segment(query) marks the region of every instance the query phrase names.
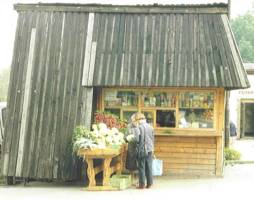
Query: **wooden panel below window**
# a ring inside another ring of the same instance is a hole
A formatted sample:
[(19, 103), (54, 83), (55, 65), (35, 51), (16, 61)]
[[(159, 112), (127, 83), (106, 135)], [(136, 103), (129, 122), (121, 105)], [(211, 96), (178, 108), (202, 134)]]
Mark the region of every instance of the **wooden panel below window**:
[(217, 153), (216, 137), (180, 137), (156, 136), (155, 141), (155, 154), (157, 158), (163, 160), (163, 169), (165, 175), (182, 176), (215, 176), (216, 172), (216, 151)]

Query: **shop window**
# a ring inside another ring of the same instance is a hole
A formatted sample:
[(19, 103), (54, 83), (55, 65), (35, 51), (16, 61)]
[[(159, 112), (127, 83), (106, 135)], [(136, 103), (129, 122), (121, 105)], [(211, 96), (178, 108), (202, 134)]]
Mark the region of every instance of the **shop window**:
[(145, 115), (146, 119), (146, 120), (150, 125), (154, 126), (154, 112), (152, 111), (140, 111)]
[(174, 127), (176, 126), (176, 122), (175, 111), (173, 110), (157, 110), (156, 113), (156, 127)]
[(119, 89), (121, 90), (113, 89), (105, 89), (103, 99), (103, 107), (105, 111), (116, 115), (123, 120), (129, 122), (132, 115), (137, 112), (141, 112), (145, 115), (147, 122), (156, 128), (190, 128), (194, 129), (198, 128), (207, 129), (213, 129), (215, 125), (214, 123), (215, 105), (215, 93), (208, 91), (178, 91), (180, 92), (173, 91), (150, 89)]
[(105, 112), (112, 114), (113, 114), (119, 117), (120, 120), (120, 112), (121, 114), (120, 109), (107, 108), (106, 107)]
[(129, 123), (131, 119), (131, 116), (137, 112), (137, 110), (133, 111), (123, 111), (123, 120)]
[(141, 106), (146, 107), (169, 107), (174, 108), (176, 105), (176, 93), (164, 92), (142, 92), (141, 105)]
[(206, 93), (190, 92), (180, 93), (179, 106), (179, 128), (213, 128), (214, 102), (214, 94), (212, 93)]
[(105, 107), (113, 107), (117, 106), (126, 107), (137, 106), (138, 104), (138, 95), (136, 92), (130, 91), (122, 91), (110, 90), (105, 92), (105, 97), (104, 101)]

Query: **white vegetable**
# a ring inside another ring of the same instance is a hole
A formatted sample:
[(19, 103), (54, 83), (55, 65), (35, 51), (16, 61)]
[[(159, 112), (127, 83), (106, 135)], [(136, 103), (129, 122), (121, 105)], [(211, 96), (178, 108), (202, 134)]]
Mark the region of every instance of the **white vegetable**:
[(124, 143), (124, 134), (122, 133), (116, 128), (109, 129), (104, 123), (100, 123), (97, 125), (98, 124), (93, 124), (92, 126), (92, 130), (94, 130), (87, 134), (87, 138), (85, 137), (84, 136), (76, 140), (76, 141), (74, 144), (74, 149), (85, 148), (85, 149), (96, 148), (106, 148), (106, 146), (115, 145), (122, 145), (120, 144)]

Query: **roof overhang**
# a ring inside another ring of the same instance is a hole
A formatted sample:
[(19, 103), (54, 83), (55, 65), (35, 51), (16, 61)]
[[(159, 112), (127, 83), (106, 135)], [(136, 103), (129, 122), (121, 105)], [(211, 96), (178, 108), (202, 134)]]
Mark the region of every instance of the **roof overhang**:
[(17, 11), (25, 11), (29, 10), (38, 11), (51, 11), (74, 12), (92, 12), (101, 13), (99, 12), (108, 13), (148, 13), (188, 13), (201, 13), (205, 14), (210, 13), (224, 13), (224, 14), (228, 13), (228, 5), (223, 3), (217, 4), (208, 4), (202, 5), (204, 4), (196, 5), (198, 4), (184, 5), (162, 5), (158, 4), (148, 5), (117, 5), (95, 4), (69, 4), (57, 3), (53, 4), (41, 3), (36, 4), (15, 4), (14, 7)]
[[(82, 85), (87, 86), (99, 86), (114, 87), (118, 86), (159, 87), (209, 87), (226, 88), (227, 90), (245, 88), (250, 87), (245, 69), (232, 32), (228, 18), (228, 4), (196, 5), (138, 5), (134, 6), (90, 4), (16, 4), (15, 9), (24, 15), (28, 11), (27, 18), (31, 18), (31, 11), (34, 13), (39, 12), (43, 15), (48, 16), (58, 12), (58, 23), (65, 23), (65, 17), (68, 16), (69, 24), (69, 28), (65, 30), (70, 32), (74, 40), (80, 36), (80, 33), (84, 34), (84, 40), (85, 54), (83, 70)], [(75, 26), (75, 19), (79, 19), (81, 15), (83, 19), (78, 21), (79, 25)], [(43, 18), (44, 21), (50, 18)], [(49, 21), (45, 22), (50, 25)]]

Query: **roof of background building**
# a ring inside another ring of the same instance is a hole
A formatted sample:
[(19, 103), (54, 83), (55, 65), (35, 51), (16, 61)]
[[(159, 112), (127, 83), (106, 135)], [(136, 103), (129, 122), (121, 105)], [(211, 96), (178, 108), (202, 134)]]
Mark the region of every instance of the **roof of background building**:
[(248, 75), (249, 74), (254, 74), (254, 63), (244, 63), (244, 67)]

